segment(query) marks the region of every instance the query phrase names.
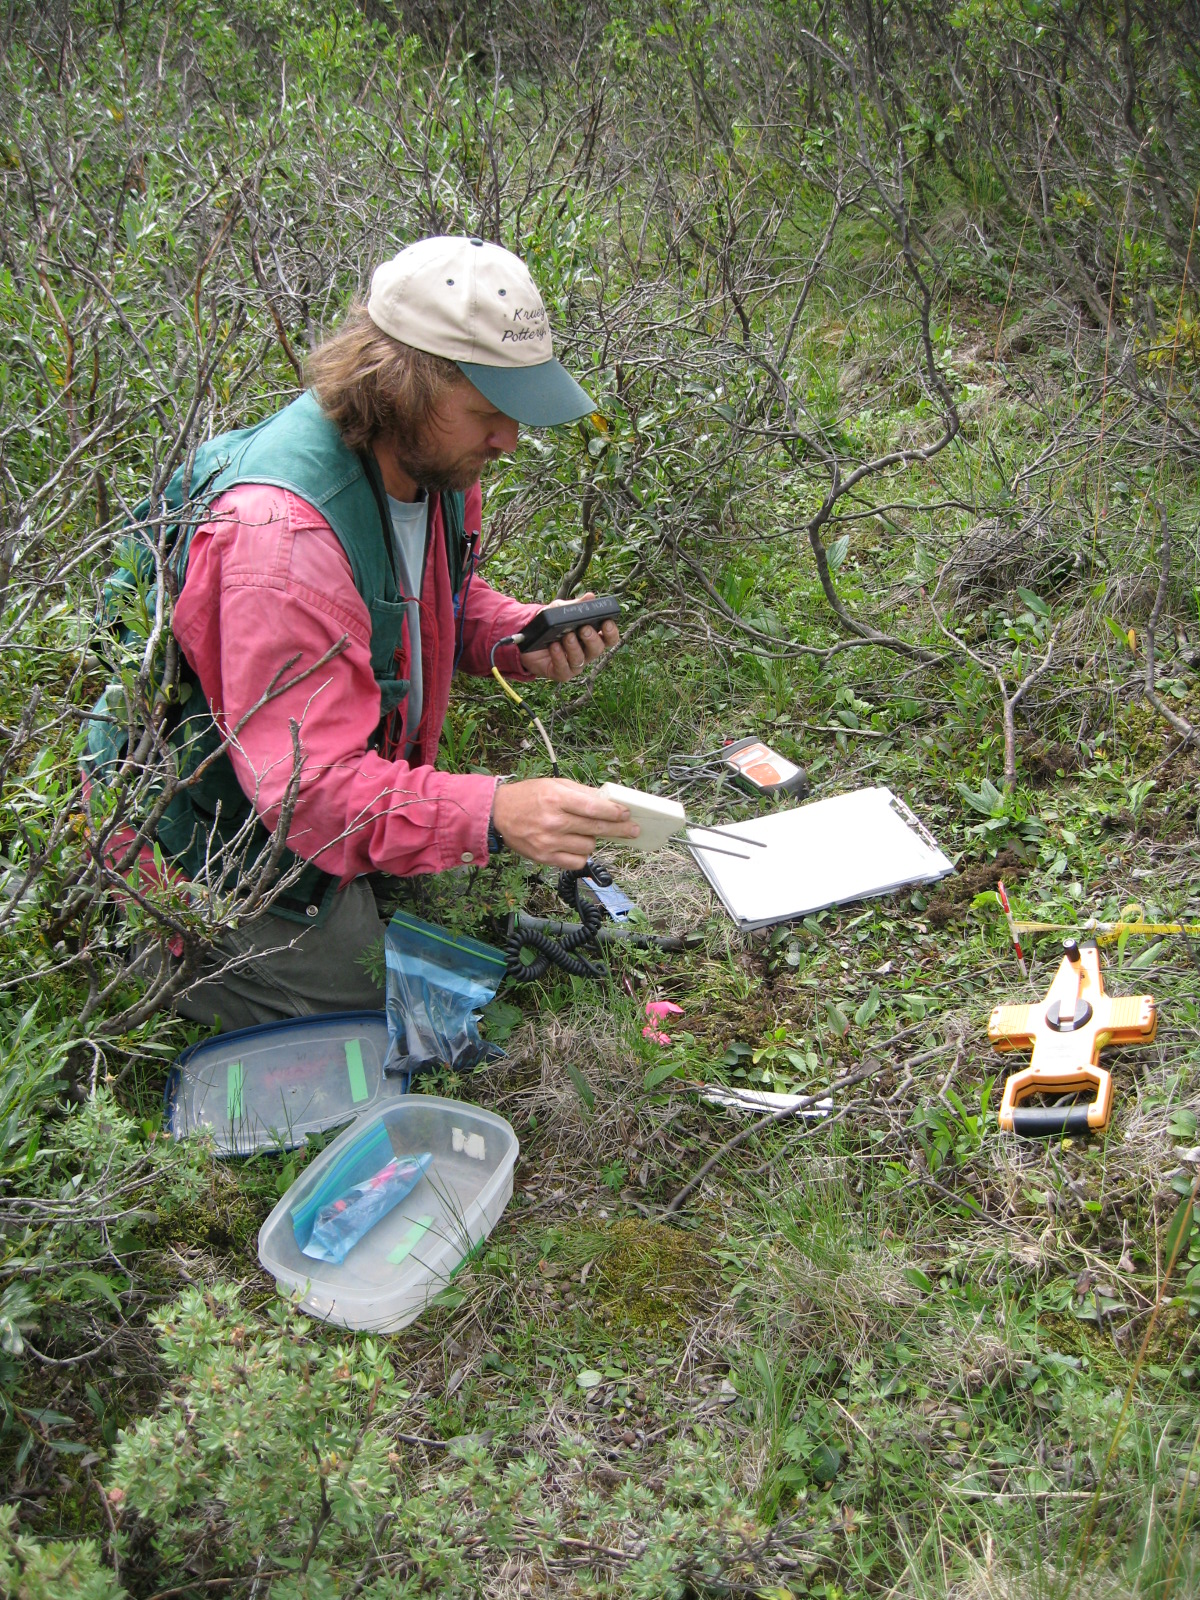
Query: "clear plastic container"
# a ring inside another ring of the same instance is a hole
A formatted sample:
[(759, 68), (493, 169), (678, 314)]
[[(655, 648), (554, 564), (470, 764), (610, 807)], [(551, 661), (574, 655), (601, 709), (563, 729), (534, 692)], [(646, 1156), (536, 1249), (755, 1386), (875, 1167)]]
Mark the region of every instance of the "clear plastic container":
[(180, 1055), (168, 1079), (165, 1094), (165, 1123), (177, 1140), (206, 1131), (213, 1139), (219, 1155), (246, 1155), (265, 1149), (289, 1149), (303, 1144), (309, 1134), (345, 1124), (380, 1101), (402, 1097), (408, 1079), (388, 1077), (383, 1070), (390, 1046), (386, 1016), (382, 1010), (322, 1014), (235, 1031), (201, 1041)]
[[(356, 1330), (396, 1331), (416, 1319), (479, 1242), (491, 1232), (513, 1194), (513, 1171), (520, 1147), (513, 1129), (503, 1118), (470, 1104), (412, 1093), (363, 1114), (315, 1159), (279, 1202), (259, 1232), (259, 1259), (285, 1296), (297, 1295), (303, 1310), (316, 1317)], [(415, 1189), (352, 1248), (340, 1266), (304, 1256), (296, 1237), (296, 1225), (332, 1165), (342, 1162), (348, 1184), (356, 1180), (355, 1150), (363, 1151), (364, 1170), (381, 1159), (430, 1152), (433, 1160)]]

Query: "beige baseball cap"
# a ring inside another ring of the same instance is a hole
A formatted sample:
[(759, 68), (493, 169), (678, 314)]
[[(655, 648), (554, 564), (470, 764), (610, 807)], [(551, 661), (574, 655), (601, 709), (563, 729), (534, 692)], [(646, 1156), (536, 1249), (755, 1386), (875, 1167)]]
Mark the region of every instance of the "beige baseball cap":
[(373, 271), (367, 313), (381, 330), (409, 346), (453, 360), (481, 393), (504, 414), (527, 426), (551, 426), (573, 421), (596, 410), (595, 403), (554, 357), (551, 333), (543, 302), (522, 260), (494, 243), (468, 236), (436, 236), (417, 241)]

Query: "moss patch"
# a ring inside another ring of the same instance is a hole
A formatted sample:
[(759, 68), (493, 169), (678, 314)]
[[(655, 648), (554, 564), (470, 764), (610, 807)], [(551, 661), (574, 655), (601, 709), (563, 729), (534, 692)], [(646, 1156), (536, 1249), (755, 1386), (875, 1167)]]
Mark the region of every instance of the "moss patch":
[(711, 1281), (716, 1267), (694, 1233), (628, 1215), (600, 1228), (594, 1225), (558, 1230), (546, 1238), (543, 1268), (548, 1276), (565, 1270), (573, 1275), (588, 1270), (584, 1285), (598, 1318), (635, 1326), (683, 1326)]

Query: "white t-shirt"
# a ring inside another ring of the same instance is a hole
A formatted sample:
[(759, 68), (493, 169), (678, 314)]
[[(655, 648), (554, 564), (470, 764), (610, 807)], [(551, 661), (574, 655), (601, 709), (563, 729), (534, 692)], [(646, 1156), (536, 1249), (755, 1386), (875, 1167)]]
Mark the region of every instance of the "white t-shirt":
[(419, 500), (409, 503), (387, 497), (392, 526), (397, 579), (401, 594), (405, 598), (410, 647), (410, 684), (405, 713), (406, 742), (403, 753), (406, 759), (411, 756), (415, 743), (414, 735), (419, 727), (423, 704), (423, 671), (421, 653), (420, 597), (426, 550), (429, 501), (422, 490)]

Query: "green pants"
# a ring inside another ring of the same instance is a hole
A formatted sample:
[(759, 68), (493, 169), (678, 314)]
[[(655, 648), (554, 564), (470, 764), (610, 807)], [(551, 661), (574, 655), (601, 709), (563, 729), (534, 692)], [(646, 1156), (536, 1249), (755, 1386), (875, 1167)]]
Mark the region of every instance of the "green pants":
[(382, 945), (385, 923), (368, 879), (356, 879), (337, 895), (322, 925), (308, 927), (267, 912), (222, 935), (207, 964), (206, 973), (176, 1000), (176, 1009), (182, 1016), (226, 1031), (321, 1012), (384, 1008), (384, 990), (362, 965), (362, 956), (374, 945), (377, 970), (382, 970)]

